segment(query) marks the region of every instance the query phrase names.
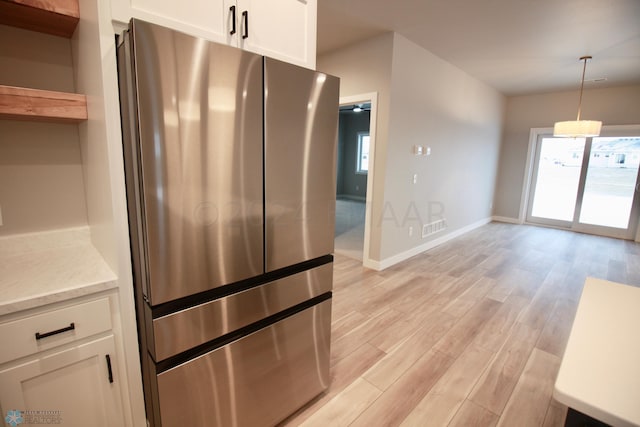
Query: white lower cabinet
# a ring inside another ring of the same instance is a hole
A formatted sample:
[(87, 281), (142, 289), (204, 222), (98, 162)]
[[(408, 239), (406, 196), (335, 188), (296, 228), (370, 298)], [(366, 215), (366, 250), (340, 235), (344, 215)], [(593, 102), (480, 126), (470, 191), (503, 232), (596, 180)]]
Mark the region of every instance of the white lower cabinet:
[(102, 426), (106, 427), (123, 425), (120, 391), (114, 363), (115, 347), (113, 334), (60, 351), (38, 357), (0, 371), (0, 400), (6, 425), (10, 425), (10, 416), (21, 416), (24, 424), (59, 424), (70, 427)]
[(15, 427), (20, 425), (57, 424), (69, 427), (108, 427), (125, 425), (121, 387), (125, 387), (126, 379), (120, 377), (122, 370), (112, 319), (114, 303), (113, 295), (101, 295), (58, 303), (31, 310), (13, 313), (0, 317), (0, 389), (1, 425)]

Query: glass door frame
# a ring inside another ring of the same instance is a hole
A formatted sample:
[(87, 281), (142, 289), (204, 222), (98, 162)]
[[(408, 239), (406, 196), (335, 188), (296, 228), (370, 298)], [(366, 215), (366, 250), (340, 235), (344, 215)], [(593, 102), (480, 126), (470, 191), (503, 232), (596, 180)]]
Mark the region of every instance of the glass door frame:
[[(520, 217), (521, 222), (547, 226), (591, 234), (631, 240), (640, 238), (637, 234), (640, 217), (640, 167), (636, 176), (636, 189), (634, 193), (627, 229), (588, 224), (579, 222), (582, 207), (593, 138), (586, 138), (576, 199), (573, 221), (565, 221), (531, 216), (535, 192), (536, 180), (538, 172), (540, 152), (543, 138), (553, 138), (553, 132), (551, 128), (531, 129), (527, 166), (523, 191), (523, 199), (521, 204)], [(605, 126), (602, 130), (600, 137), (609, 137), (640, 136), (640, 125), (629, 125), (627, 126)]]
[[(532, 213), (534, 205), (534, 199), (536, 191), (538, 173), (539, 173), (541, 151), (542, 147), (542, 142), (544, 139), (553, 138), (552, 133), (546, 134), (538, 134), (535, 145), (535, 151), (533, 161), (532, 179), (531, 181), (526, 213), (526, 223), (544, 225), (559, 228), (571, 229), (576, 217), (576, 215), (578, 198), (576, 194), (576, 200), (574, 204), (574, 214), (571, 220), (556, 219), (541, 217), (535, 217)], [(582, 173), (576, 190), (578, 195), (580, 194), (580, 185), (582, 182)], [(584, 157), (582, 158), (583, 162), (580, 168), (584, 168)], [(585, 150), (586, 148), (587, 141), (585, 141)]]

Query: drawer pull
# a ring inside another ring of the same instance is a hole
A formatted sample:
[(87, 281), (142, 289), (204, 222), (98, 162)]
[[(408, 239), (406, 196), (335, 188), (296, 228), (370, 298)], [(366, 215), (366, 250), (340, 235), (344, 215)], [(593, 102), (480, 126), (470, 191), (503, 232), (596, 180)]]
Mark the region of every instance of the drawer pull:
[(113, 377), (113, 373), (112, 368), (110, 355), (107, 354), (105, 357), (106, 359), (108, 373), (108, 377), (109, 383), (113, 383), (114, 382)]
[(75, 325), (74, 323), (70, 323), (70, 325), (66, 327), (56, 330), (44, 333), (35, 332), (35, 336), (36, 340), (38, 340), (58, 334), (73, 330), (75, 329)]

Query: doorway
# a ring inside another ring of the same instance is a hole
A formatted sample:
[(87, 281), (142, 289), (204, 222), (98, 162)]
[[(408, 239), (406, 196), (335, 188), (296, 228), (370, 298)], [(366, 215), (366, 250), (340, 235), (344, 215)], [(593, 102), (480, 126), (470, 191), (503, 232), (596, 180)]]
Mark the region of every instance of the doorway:
[(587, 233), (626, 239), (633, 239), (636, 232), (640, 210), (640, 194), (638, 190), (640, 162), (640, 129), (636, 132), (627, 132), (586, 138), (556, 138), (549, 134), (539, 134), (536, 139), (532, 178), (530, 182), (529, 200), (526, 218), (527, 222), (564, 228)]
[(360, 261), (365, 264), (368, 259), (368, 252), (370, 207), (374, 162), (375, 140), (375, 122), (377, 95), (373, 93), (340, 98), (339, 129), (336, 170), (336, 205), (335, 252)]

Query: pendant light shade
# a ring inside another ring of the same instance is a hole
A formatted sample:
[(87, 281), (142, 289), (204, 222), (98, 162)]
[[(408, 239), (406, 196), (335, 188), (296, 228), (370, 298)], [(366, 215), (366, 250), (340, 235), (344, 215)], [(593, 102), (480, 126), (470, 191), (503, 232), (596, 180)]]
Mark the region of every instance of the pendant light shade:
[(554, 136), (563, 137), (592, 137), (599, 136), (600, 134), (602, 123), (601, 121), (585, 120), (578, 120), (574, 121), (570, 121), (556, 122), (554, 126)]
[(586, 120), (580, 120), (581, 112), (581, 105), (586, 67), (587, 60), (592, 59), (592, 56), (584, 56), (579, 59), (584, 62), (581, 84), (577, 119), (574, 121), (568, 121), (556, 122), (554, 126), (554, 136), (559, 137), (592, 137), (599, 136), (601, 131), (602, 123), (601, 121)]

